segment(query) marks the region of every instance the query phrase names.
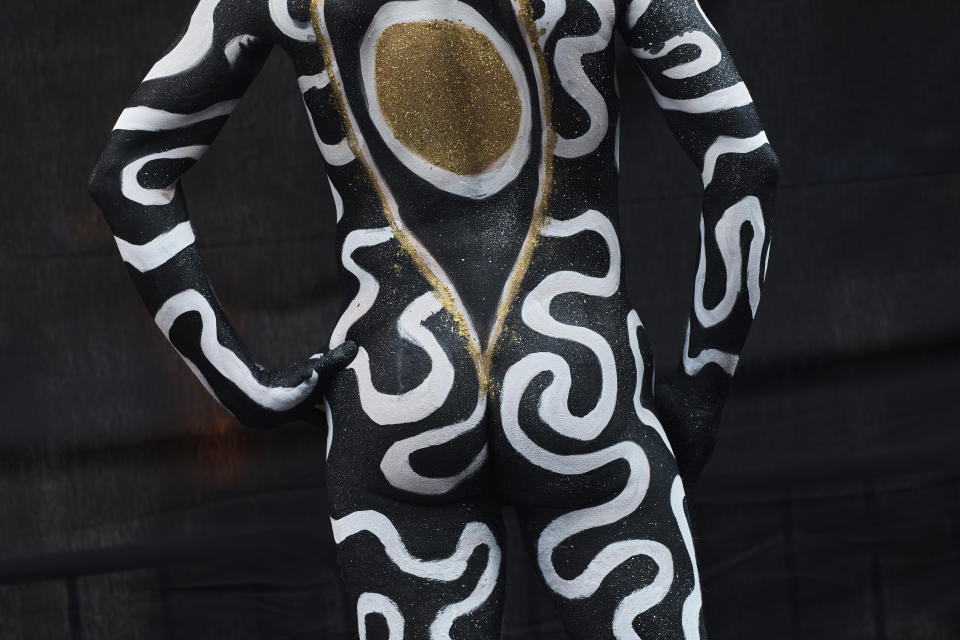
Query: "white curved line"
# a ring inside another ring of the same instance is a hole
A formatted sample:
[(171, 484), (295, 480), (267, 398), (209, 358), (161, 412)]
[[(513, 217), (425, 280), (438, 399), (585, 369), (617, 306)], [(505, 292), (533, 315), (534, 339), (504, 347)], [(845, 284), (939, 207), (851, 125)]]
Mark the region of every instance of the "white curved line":
[(341, 195), (328, 175), (328, 182), (335, 205), (336, 220), (339, 224), (344, 214), (344, 204)]
[(144, 78), (144, 82), (164, 77), (176, 75), (197, 66), (212, 47), (214, 32), (213, 14), (220, 0), (200, 0), (192, 15), (186, 31), (181, 39), (172, 50), (155, 63)]
[(350, 232), (344, 240), (341, 252), (341, 261), (344, 267), (357, 278), (359, 285), (358, 293), (340, 316), (331, 335), (328, 348), (333, 349), (345, 341), (347, 333), (354, 323), (371, 308), (379, 292), (379, 284), (375, 277), (360, 267), (352, 257), (353, 252), (360, 248), (372, 246), (388, 241), (394, 237), (389, 227), (371, 229), (359, 229)]
[(324, 401), (324, 410), (327, 428), (328, 429), (326, 438), (325, 455), (325, 459), (328, 459), (333, 441), (333, 433), (334, 427), (332, 411), (329, 401)]
[(138, 175), (145, 165), (155, 160), (199, 159), (208, 148), (208, 145), (193, 145), (151, 154), (137, 159), (126, 165), (121, 172), (121, 190), (123, 195), (130, 200), (146, 206), (155, 206), (169, 204), (173, 199), (179, 180), (178, 176), (169, 186), (158, 188), (145, 188), (139, 183)]
[(378, 614), (383, 616), (387, 624), (388, 630), (388, 640), (402, 640), (404, 631), (405, 621), (396, 603), (383, 595), (366, 591), (358, 597), (357, 606), (357, 623), (360, 640), (367, 640), (366, 616), (372, 614)]
[(631, 310), (627, 317), (627, 330), (630, 347), (634, 358), (637, 380), (633, 398), (635, 413), (642, 423), (654, 429), (663, 441), (668, 451), (673, 455), (672, 447), (662, 426), (656, 415), (650, 410), (642, 405), (641, 400), (645, 368), (637, 334), (637, 328), (643, 328), (639, 316), (635, 310)]
[[(313, 136), (318, 147), (326, 163), (335, 166), (340, 166), (348, 164), (356, 158), (349, 147), (346, 137), (334, 144), (329, 144), (323, 141), (320, 137), (314, 121), (312, 113), (304, 98), (304, 105)], [(314, 88), (321, 88), (314, 85), (304, 89), (304, 84), (300, 84), (302, 93), (306, 93), (307, 90)], [(315, 77), (300, 77), (297, 82), (306, 78), (311, 79)]]
[[(603, 548), (579, 575), (571, 579), (565, 579), (556, 572), (552, 559), (553, 551), (566, 540), (580, 532), (614, 523), (634, 512), (642, 502), (649, 486), (650, 470), (648, 459), (640, 446), (632, 441), (621, 441), (597, 451), (584, 454), (562, 455), (547, 451), (532, 441), (519, 425), (519, 405), (524, 391), (538, 371), (522, 367), (517, 363), (508, 370), (504, 378), (501, 414), (504, 433), (512, 447), (532, 464), (552, 472), (565, 475), (579, 475), (590, 472), (616, 460), (625, 460), (629, 466), (629, 475), (621, 492), (606, 503), (581, 509), (559, 516), (544, 529), (539, 538), (537, 548), (538, 565), (549, 587), (558, 594), (569, 599), (587, 598), (595, 593), (604, 577), (628, 559), (637, 555), (652, 555), (655, 560), (662, 557), (662, 544), (647, 540), (627, 540), (615, 542)], [(658, 562), (661, 571), (668, 571), (664, 563)], [(672, 562), (669, 568), (672, 575)]]
[(739, 154), (749, 153), (769, 143), (766, 133), (762, 131), (756, 135), (746, 138), (741, 138), (726, 136), (719, 136), (711, 145), (705, 154), (702, 175), (702, 181), (705, 189), (712, 182), (717, 161), (721, 155), (730, 153)]
[(572, 271), (559, 271), (546, 276), (524, 299), (521, 311), (523, 322), (542, 335), (576, 342), (590, 349), (598, 360), (601, 372), (601, 392), (595, 407), (584, 416), (575, 416), (570, 412), (567, 401), (572, 382), (568, 362), (558, 355), (551, 353), (538, 353), (535, 358), (526, 357), (515, 365), (525, 369), (553, 372), (554, 378), (542, 395), (539, 410), (541, 417), (558, 432), (568, 437), (583, 440), (595, 438), (608, 424), (615, 408), (617, 388), (615, 359), (609, 343), (601, 336), (589, 328), (561, 323), (553, 318), (549, 312), (552, 300), (561, 294), (578, 293), (602, 297), (613, 295), (619, 288), (621, 257), (615, 230), (610, 220), (596, 210), (589, 210), (575, 218), (563, 221), (553, 219), (541, 230), (544, 236), (567, 237), (586, 231), (592, 231), (601, 235), (607, 244), (610, 258), (607, 273), (601, 277), (595, 277)]
[(544, 5), (544, 14), (534, 22), (540, 35), (539, 36), (539, 42), (544, 43), (548, 40), (556, 24), (565, 13), (566, 9), (566, 0), (545, 0)]
[(305, 93), (312, 89), (322, 89), (329, 85), (329, 78), (327, 70), (323, 70), (322, 72), (312, 75), (304, 75), (298, 77), (298, 84), (302, 93)]
[(674, 480), (671, 490), (671, 508), (679, 528), (692, 568), (694, 583), (692, 590), (683, 603), (681, 616), (684, 640), (700, 640), (700, 632), (699, 619), (702, 602), (699, 573), (695, 555), (691, 530), (683, 508), (685, 493), (681, 479), (678, 475)]
[[(169, 341), (169, 332), (174, 322), (182, 315), (189, 312), (199, 312), (202, 322), (200, 344), (203, 354), (219, 373), (229, 380), (251, 400), (262, 407), (275, 411), (285, 411), (294, 407), (304, 400), (314, 389), (318, 380), (318, 374), (314, 370), (309, 379), (294, 387), (270, 387), (262, 385), (243, 361), (231, 350), (218, 342), (216, 316), (208, 300), (196, 289), (188, 289), (174, 295), (165, 302), (155, 315), (155, 321)], [(195, 365), (190, 368), (205, 382)], [(186, 357), (182, 356), (189, 364), (193, 364)]]
[(452, 476), (442, 477), (427, 477), (415, 472), (410, 463), (410, 457), (414, 452), (444, 444), (479, 426), (485, 412), (487, 397), (485, 393), (481, 393), (474, 410), (469, 417), (460, 422), (420, 433), (414, 436), (396, 441), (387, 451), (381, 461), (380, 468), (389, 484), (395, 488), (422, 495), (441, 495), (450, 491), (481, 468), (487, 457), (487, 445), (483, 446), (467, 467)]
[(144, 244), (134, 244), (115, 236), (114, 237), (122, 259), (142, 273), (152, 270), (164, 264), (187, 247), (194, 243), (195, 237), (189, 221), (183, 221), (168, 231), (161, 234)]
[(596, 12), (600, 23), (597, 33), (587, 36), (561, 38), (557, 41), (554, 56), (554, 67), (564, 89), (586, 112), (590, 121), (589, 129), (579, 137), (569, 139), (558, 135), (555, 151), (555, 155), (567, 158), (579, 157), (594, 151), (606, 135), (608, 127), (608, 107), (602, 96), (586, 74), (581, 59), (583, 55), (600, 51), (606, 48), (609, 44), (616, 15), (616, 10), (613, 0), (588, 0)]
[(355, 157), (352, 151), (351, 151), (345, 138), (335, 144), (327, 144), (320, 139), (312, 120), (312, 116), (310, 116), (310, 121), (314, 136), (324, 160), (329, 164), (333, 166), (340, 166), (345, 165), (353, 161)]
[(679, 64), (664, 70), (661, 75), (674, 79), (683, 79), (695, 76), (711, 69), (720, 63), (722, 58), (722, 53), (716, 42), (708, 35), (702, 31), (691, 31), (668, 39), (659, 51), (654, 53), (650, 50), (639, 48), (630, 49), (640, 59), (657, 59), (667, 55), (677, 48), (684, 45), (694, 45), (699, 51), (697, 58), (691, 61)]
[(277, 28), (286, 36), (292, 39), (302, 42), (316, 42), (316, 36), (310, 22), (297, 20), (290, 15), (288, 5), (288, 0), (269, 0), (269, 11), (271, 19)]
[(626, 23), (628, 29), (634, 28), (639, 20), (649, 8), (652, 0), (631, 0), (627, 6)]
[[(530, 152), (530, 134), (532, 126), (530, 93), (523, 68), (514, 50), (493, 26), (475, 9), (468, 4), (446, 0), (395, 0), (384, 4), (377, 10), (360, 43), (361, 78), (370, 117), (382, 139), (401, 163), (422, 178), (443, 191), (474, 199), (481, 199), (498, 192), (517, 177)], [(382, 33), (390, 26), (397, 23), (437, 19), (448, 19), (468, 26), (487, 38), (497, 51), (513, 80), (520, 103), (520, 119), (516, 135), (510, 148), (488, 167), (478, 173), (466, 175), (456, 173), (432, 163), (412, 150), (398, 139), (380, 108), (375, 69), (376, 65), (376, 45)]]
[(201, 122), (220, 117), (228, 116), (234, 109), (239, 100), (227, 100), (213, 105), (195, 113), (176, 113), (145, 106), (135, 106), (124, 109), (114, 126), (113, 130), (146, 131), (159, 131), (183, 128)]
[(613, 616), (613, 633), (616, 640), (641, 640), (633, 626), (633, 620), (639, 615), (660, 603), (667, 594), (672, 584), (674, 576), (673, 558), (668, 548), (659, 542), (648, 540), (636, 540), (633, 547), (634, 555), (645, 555), (657, 564), (657, 574), (651, 583), (627, 596), (618, 605)]
[(235, 68), (237, 63), (245, 49), (258, 41), (258, 38), (250, 34), (241, 34), (231, 39), (224, 47), (224, 54), (231, 69)]
[(739, 359), (739, 355), (711, 348), (700, 351), (696, 356), (690, 357), (690, 325), (688, 321), (685, 341), (683, 351), (683, 366), (686, 373), (691, 376), (698, 374), (707, 364), (714, 363), (718, 365), (730, 376), (734, 375)]
[(703, 327), (712, 327), (727, 318), (735, 305), (743, 283), (740, 231), (743, 224), (750, 224), (754, 233), (750, 243), (746, 279), (751, 314), (755, 315), (760, 297), (760, 282), (761, 256), (765, 232), (764, 222), (760, 202), (756, 196), (747, 196), (727, 209), (716, 224), (714, 238), (720, 251), (726, 274), (726, 284), (724, 296), (713, 309), (706, 309), (703, 297), (706, 275), (706, 240), (703, 216), (700, 223), (701, 235), (700, 257), (695, 283), (694, 307), (697, 318)]
[(403, 572), (424, 579), (449, 582), (462, 578), (467, 568), (469, 559), (478, 546), (487, 546), (488, 554), (486, 567), (472, 592), (464, 600), (441, 609), (431, 625), (430, 640), (448, 640), (450, 628), (456, 619), (475, 610), (489, 598), (496, 586), (501, 558), (501, 551), (494, 535), (487, 525), (479, 522), (470, 522), (464, 526), (454, 551), (449, 557), (433, 560), (422, 560), (410, 554), (393, 524), (386, 516), (376, 511), (368, 510), (353, 512), (339, 519), (330, 518), (335, 542), (339, 544), (348, 537), (364, 531), (370, 532), (378, 538), (390, 560)]
[(699, 97), (686, 99), (670, 98), (663, 95), (657, 90), (649, 79), (644, 76), (658, 105), (665, 110), (673, 110), (693, 114), (711, 113), (745, 106), (752, 103), (752, 99), (746, 86), (742, 81), (728, 87), (716, 90)]
[(614, 523), (633, 513), (643, 501), (650, 483), (650, 466), (643, 449), (633, 441), (622, 441), (590, 453), (567, 455), (557, 454), (540, 447), (521, 428), (519, 418), (520, 401), (531, 381), (544, 371), (552, 371), (554, 379), (540, 397), (538, 412), (545, 424), (558, 433), (585, 441), (600, 434), (609, 421), (616, 398), (616, 365), (609, 345), (603, 338), (584, 328), (564, 325), (549, 317), (549, 300), (563, 292), (578, 292), (607, 297), (619, 287), (620, 253), (612, 223), (600, 213), (591, 210), (572, 220), (551, 222), (544, 230), (545, 235), (567, 237), (588, 229), (601, 234), (607, 243), (610, 254), (610, 267), (605, 277), (599, 278), (573, 272), (559, 272), (546, 277), (524, 300), (522, 314), (524, 322), (542, 334), (574, 340), (593, 350), (601, 364), (602, 388), (597, 407), (583, 418), (572, 416), (567, 405), (570, 381), (569, 366), (558, 354), (543, 352), (529, 354), (508, 369), (502, 384), (501, 417), (502, 428), (510, 446), (531, 463), (550, 472), (566, 475), (582, 475), (617, 460), (627, 461), (629, 474), (622, 491), (607, 502), (566, 513), (551, 521), (541, 533), (537, 545), (538, 566), (548, 586), (563, 598), (574, 599), (590, 597), (609, 573), (628, 559), (638, 555), (650, 556), (658, 565), (657, 576), (651, 584), (629, 595), (620, 603), (614, 622), (614, 633), (621, 637), (636, 615), (662, 600), (673, 578), (672, 558), (665, 546), (652, 540), (625, 540), (612, 543), (602, 549), (578, 576), (569, 579), (559, 576), (553, 564), (553, 551), (572, 536), (584, 531)]
[(397, 395), (382, 393), (374, 387), (371, 377), (369, 355), (364, 347), (359, 348), (357, 355), (349, 367), (356, 372), (362, 409), (370, 419), (380, 425), (390, 425), (416, 422), (425, 418), (442, 406), (452, 388), (455, 375), (454, 367), (431, 331), (421, 323), (444, 308), (434, 292), (430, 290), (411, 302), (402, 313), (397, 323), (400, 337), (424, 349), (430, 360), (429, 372), (421, 383), (412, 389)]

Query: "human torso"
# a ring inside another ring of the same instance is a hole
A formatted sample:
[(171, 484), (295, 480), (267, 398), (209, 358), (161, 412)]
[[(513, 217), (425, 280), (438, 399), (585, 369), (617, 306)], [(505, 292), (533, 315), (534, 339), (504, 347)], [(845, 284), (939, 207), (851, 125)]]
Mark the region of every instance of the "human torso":
[[(369, 387), (367, 409), (388, 396), (414, 398), (410, 391), (431, 391), (435, 397), (452, 395), (443, 378), (455, 379), (456, 390), (496, 396), (507, 368), (532, 352), (551, 352), (565, 359), (584, 382), (571, 395), (571, 405), (594, 406), (602, 386), (617, 385), (616, 371), (634, 368), (627, 327), (630, 306), (623, 291), (621, 253), (617, 237), (618, 109), (612, 40), (617, 9), (611, 0), (549, 1), (544, 5), (507, 1), (416, 0), (403, 2), (319, 0), (313, 8), (316, 54), (297, 61), (304, 97), (313, 120), (337, 207), (339, 253), (345, 306), (331, 339), (331, 347), (349, 337), (361, 346), (360, 385)], [(383, 415), (403, 410), (400, 403), (385, 402)]]

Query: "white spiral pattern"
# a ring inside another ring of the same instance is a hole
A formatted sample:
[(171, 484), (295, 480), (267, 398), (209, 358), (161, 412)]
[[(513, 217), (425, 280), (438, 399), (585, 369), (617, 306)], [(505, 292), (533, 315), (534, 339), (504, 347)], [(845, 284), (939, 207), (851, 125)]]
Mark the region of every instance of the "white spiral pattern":
[[(535, 377), (546, 371), (553, 373), (553, 380), (539, 399), (538, 412), (544, 423), (557, 433), (580, 440), (594, 440), (610, 422), (616, 395), (616, 370), (609, 344), (590, 330), (560, 323), (549, 316), (549, 301), (557, 295), (576, 292), (603, 297), (611, 295), (619, 286), (620, 250), (612, 225), (600, 212), (590, 210), (572, 220), (552, 222), (544, 231), (546, 236), (567, 237), (586, 231), (599, 233), (607, 243), (610, 265), (607, 275), (599, 279), (574, 272), (560, 272), (549, 275), (524, 299), (522, 313), (525, 324), (545, 335), (578, 342), (593, 351), (602, 364), (601, 389), (597, 406), (582, 418), (570, 415), (568, 404), (570, 378), (569, 365), (558, 355), (544, 352), (529, 354), (510, 367), (504, 376), (501, 415), (503, 431), (512, 448), (532, 464), (551, 472), (568, 476), (589, 473), (613, 461), (624, 460), (629, 466), (629, 474), (622, 490), (607, 502), (566, 513), (551, 521), (540, 534), (537, 545), (538, 565), (549, 587), (558, 594), (569, 599), (587, 598), (595, 593), (603, 579), (618, 566), (634, 556), (648, 556), (657, 566), (657, 575), (650, 584), (626, 596), (618, 606), (611, 625), (616, 638), (636, 638), (632, 623), (636, 616), (657, 604), (665, 597), (673, 580), (673, 560), (668, 548), (656, 541), (639, 539), (616, 541), (603, 548), (575, 578), (563, 578), (553, 564), (553, 551), (573, 536), (585, 531), (612, 524), (632, 514), (642, 503), (650, 483), (650, 466), (643, 448), (634, 441), (622, 441), (590, 453), (566, 455), (548, 451), (533, 441), (524, 431), (520, 423), (520, 404), (525, 391)], [(628, 331), (635, 331), (638, 325), (628, 321)], [(642, 370), (638, 368), (638, 380), (642, 380)]]
[[(479, 546), (486, 546), (488, 551), (486, 566), (475, 587), (465, 599), (448, 605), (439, 610), (430, 627), (430, 640), (449, 640), (451, 628), (455, 620), (476, 610), (488, 599), (495, 589), (500, 570), (501, 550), (493, 533), (487, 525), (480, 522), (470, 522), (464, 526), (454, 551), (449, 557), (433, 560), (423, 560), (412, 555), (407, 549), (399, 533), (387, 516), (376, 511), (365, 510), (353, 512), (339, 519), (331, 519), (334, 539), (337, 544), (352, 536), (362, 532), (370, 532), (380, 541), (388, 558), (403, 572), (421, 578), (433, 581), (450, 582), (460, 579), (466, 572), (468, 560)], [(384, 607), (386, 598), (381, 596), (375, 599), (368, 598), (363, 605), (376, 607), (376, 611), (394, 620), (392, 628), (402, 628), (402, 614), (393, 602)], [(358, 617), (361, 612), (358, 604)]]
[[(590, 121), (588, 130), (578, 137), (567, 139), (559, 135), (554, 153), (558, 156), (569, 158), (579, 157), (594, 151), (606, 135), (609, 125), (608, 106), (603, 97), (587, 76), (581, 60), (582, 56), (607, 49), (611, 38), (616, 15), (616, 9), (613, 0), (587, 0), (595, 11), (600, 22), (597, 32), (588, 36), (572, 36), (559, 39), (555, 47), (554, 62), (556, 72), (564, 89), (586, 112)], [(545, 14), (544, 18), (551, 29), (557, 18)]]

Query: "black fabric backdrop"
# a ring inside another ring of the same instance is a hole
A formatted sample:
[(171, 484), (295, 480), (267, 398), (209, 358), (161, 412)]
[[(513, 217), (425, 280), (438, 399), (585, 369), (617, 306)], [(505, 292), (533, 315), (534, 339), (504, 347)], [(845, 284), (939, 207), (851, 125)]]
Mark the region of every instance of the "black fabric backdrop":
[[(960, 639), (960, 302), (960, 123), (956, 2), (888, 0), (704, 0), (704, 6), (736, 57), (784, 166), (767, 288), (725, 417), (719, 450), (691, 499), (711, 638)], [(339, 594), (325, 509), (322, 430), (302, 424), (267, 433), (244, 430), (213, 402), (161, 336), (137, 298), (105, 225), (86, 193), (86, 177), (126, 97), (190, 14), (191, 1), (63, 0), (53, 3), (4, 2), (0, 30), (0, 92), (2, 96), (0, 330), (0, 639), (203, 638), (340, 638), (354, 615)], [(209, 154), (184, 181), (202, 250), (219, 295), (255, 354), (273, 365), (322, 349), (337, 314), (333, 207), (288, 60), (277, 50)], [(637, 72), (623, 58), (622, 203), (631, 292), (653, 339), (661, 372), (675, 365), (692, 290), (700, 177), (672, 139)], [(561, 638), (563, 632), (510, 529), (507, 638)]]

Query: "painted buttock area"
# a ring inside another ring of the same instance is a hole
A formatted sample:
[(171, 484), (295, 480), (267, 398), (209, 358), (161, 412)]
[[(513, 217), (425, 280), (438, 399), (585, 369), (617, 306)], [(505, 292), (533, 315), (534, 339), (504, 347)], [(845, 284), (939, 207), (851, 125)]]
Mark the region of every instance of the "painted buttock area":
[(530, 98), (520, 62), (509, 45), (475, 9), (461, 2), (416, 0), (412, 2), (391, 2), (383, 5), (375, 15), (361, 43), (361, 70), (366, 100), (375, 126), (388, 147), (406, 167), (443, 191), (471, 198), (483, 198), (495, 193), (516, 178), (530, 151)]

